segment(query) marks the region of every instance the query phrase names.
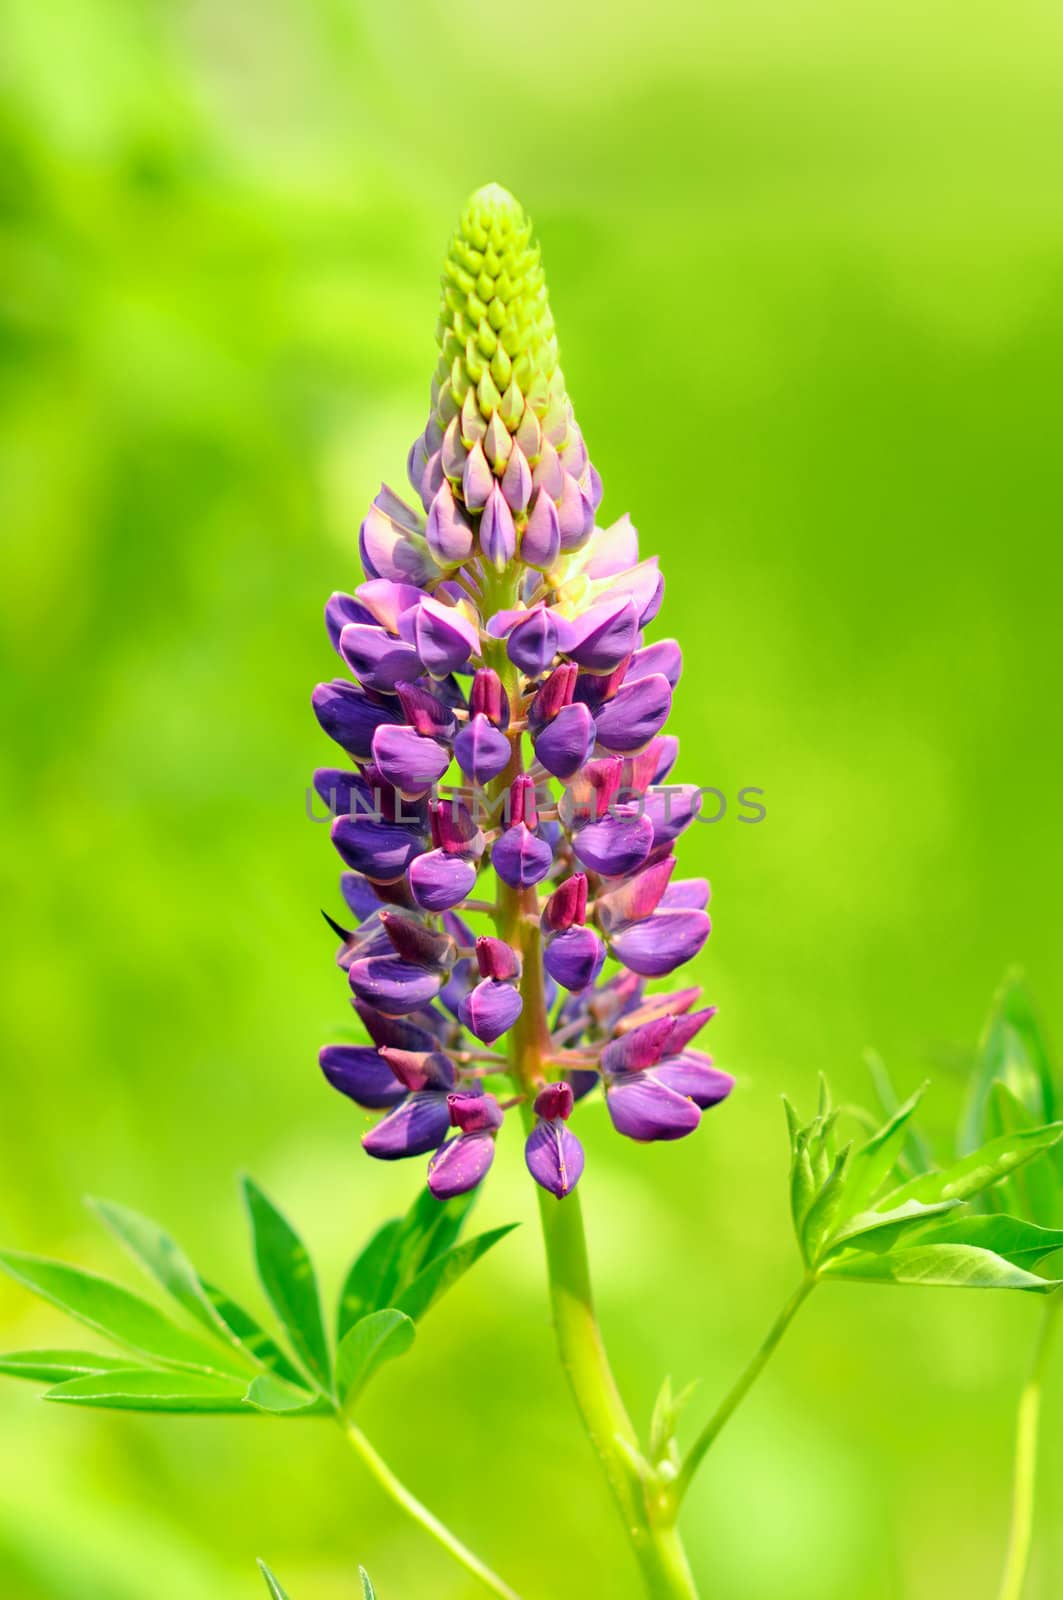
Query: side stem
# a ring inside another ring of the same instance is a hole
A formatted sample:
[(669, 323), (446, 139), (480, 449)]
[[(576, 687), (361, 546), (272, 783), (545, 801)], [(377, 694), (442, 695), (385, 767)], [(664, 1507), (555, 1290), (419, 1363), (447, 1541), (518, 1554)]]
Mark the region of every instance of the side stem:
[(1025, 1583), (1032, 1538), (1036, 1480), (1038, 1439), (1044, 1372), (1059, 1305), (1058, 1291), (1049, 1297), (1043, 1311), (1027, 1380), (1020, 1398), (1017, 1419), (1011, 1516), (1007, 1549), (998, 1600), (1019, 1600)]
[(672, 1499), (676, 1508), (681, 1503), (703, 1459), (725, 1425), (751, 1388), (772, 1355), (797, 1312), (816, 1284), (817, 1277), (810, 1272), (802, 1281), (783, 1307), (762, 1344), (735, 1384), (718, 1407), (690, 1449), (672, 1487)]
[(392, 1499), (445, 1549), (461, 1565), (492, 1593), (502, 1600), (521, 1600), (517, 1593), (492, 1571), (409, 1491), (378, 1453), (365, 1435), (350, 1419), (340, 1417), (340, 1424), (346, 1437), (379, 1484)]

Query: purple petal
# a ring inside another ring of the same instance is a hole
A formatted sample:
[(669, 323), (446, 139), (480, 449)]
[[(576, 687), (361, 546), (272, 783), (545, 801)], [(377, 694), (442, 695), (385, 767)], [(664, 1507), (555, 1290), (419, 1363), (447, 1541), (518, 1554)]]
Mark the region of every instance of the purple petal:
[(398, 621), (404, 613), (419, 603), (424, 597), (424, 591), (411, 584), (387, 580), (375, 579), (360, 584), (356, 592), (357, 601), (371, 615), (366, 619), (349, 619), (374, 622), (393, 635), (399, 632)]
[(378, 1159), (391, 1160), (426, 1154), (439, 1148), (445, 1138), (450, 1126), (446, 1092), (432, 1090), (411, 1095), (406, 1099), (363, 1136), (362, 1145), (366, 1152)]
[(376, 806), (371, 787), (360, 773), (338, 768), (324, 768), (315, 770), (312, 783), (316, 793), (333, 817), (341, 815), (376, 814)]
[(520, 1016), (524, 1004), (519, 992), (512, 984), (485, 978), (463, 998), (458, 1009), (459, 1020), (483, 1043), (490, 1044), (503, 1035)]
[(639, 1142), (676, 1140), (693, 1132), (700, 1122), (701, 1110), (692, 1101), (658, 1080), (654, 1073), (636, 1073), (620, 1081), (607, 1085), (607, 1106), (614, 1125), (621, 1134)]
[(701, 793), (695, 785), (667, 785), (662, 792), (650, 791), (646, 796), (643, 808), (654, 824), (654, 848), (670, 843), (682, 834), (691, 824), (701, 807)]
[(462, 770), (478, 784), (485, 784), (504, 770), (509, 763), (512, 751), (508, 738), (494, 726), (483, 713), (477, 713), (457, 735), (454, 745), (454, 754)]
[(539, 677), (549, 669), (558, 648), (561, 630), (553, 613), (545, 606), (538, 605), (524, 615), (509, 632), (507, 640), (507, 652), (511, 661), (530, 677)]
[(583, 828), (573, 838), (573, 849), (581, 864), (607, 877), (625, 877), (643, 865), (653, 845), (653, 827), (650, 819), (644, 816), (610, 815)]
[[(526, 457), (518, 444), (514, 444), (501, 480), (501, 489), (507, 503), (511, 510), (516, 513), (524, 511), (528, 504), (532, 489), (532, 473)], [(528, 560), (526, 554), (523, 559)]]
[(366, 623), (374, 620), (370, 613), (351, 595), (336, 591), (331, 595), (325, 606), (325, 623), (333, 648), (339, 653), (339, 640), (343, 627), (349, 623)]
[(666, 721), (671, 707), (672, 694), (668, 679), (662, 674), (657, 673), (622, 685), (613, 698), (597, 712), (596, 721), (598, 742), (612, 753), (627, 754), (641, 749), (658, 733)]
[(384, 723), (396, 724), (399, 720), (396, 710), (371, 701), (360, 688), (342, 679), (316, 685), (312, 697), (312, 705), (318, 721), (325, 733), (358, 760), (370, 760), (372, 737), (377, 727)]
[(479, 635), (475, 624), (456, 607), (445, 605), (430, 597), (422, 599), (416, 608), (404, 614), (401, 624), (402, 632), (415, 644), (417, 654), (433, 677), (442, 678), (455, 671), (460, 671), (479, 648)]
[(345, 871), (340, 876), (340, 889), (347, 906), (360, 922), (380, 909), (380, 901), (372, 882), (359, 872)]
[(662, 898), (660, 903), (663, 909), (682, 909), (705, 910), (710, 898), (710, 886), (708, 880), (701, 878), (681, 880), (669, 886)]
[(585, 543), (594, 526), (594, 508), (589, 497), (580, 486), (576, 478), (565, 471), (558, 507), (558, 517), (562, 551), (572, 551), (578, 549)]
[(540, 1120), (530, 1134), (525, 1144), (525, 1158), (529, 1172), (539, 1185), (560, 1198), (571, 1192), (579, 1181), (584, 1169), (584, 1152), (579, 1140), (562, 1122)]
[(465, 1135), (460, 1134), (449, 1140), (429, 1162), (428, 1185), (431, 1192), (437, 1199), (444, 1200), (467, 1192), (479, 1184), (491, 1166), (494, 1157), (495, 1143), (493, 1136), (487, 1133)]
[(595, 672), (611, 672), (634, 650), (638, 633), (638, 614), (636, 604), (630, 597), (622, 596), (595, 604), (572, 622), (572, 632), (565, 652), (583, 667)]
[(706, 1109), (724, 1100), (732, 1091), (735, 1080), (731, 1075), (714, 1066), (709, 1057), (694, 1051), (663, 1061), (654, 1074), (671, 1089), (689, 1098), (701, 1109)]
[(331, 837), (334, 845), (345, 864), (375, 882), (388, 883), (398, 880), (424, 848), (424, 843), (416, 833), (396, 824), (341, 816), (336, 818), (331, 827)]
[(673, 689), (677, 686), (682, 672), (682, 653), (678, 642), (673, 639), (664, 639), (634, 652), (626, 668), (625, 681), (629, 683), (656, 673), (664, 675)]
[(516, 532), (512, 513), (497, 484), (491, 491), (482, 514), (479, 533), (481, 549), (486, 560), (500, 572), (515, 558), (517, 545)]
[(548, 941), (543, 958), (545, 969), (561, 986), (571, 991), (582, 990), (595, 981), (601, 971), (605, 958), (605, 947), (593, 929), (586, 927), (573, 927), (555, 935)]
[(383, 693), (392, 693), (397, 682), (416, 678), (422, 670), (416, 651), (408, 644), (388, 634), (381, 626), (351, 623), (345, 626), (341, 634), (340, 647), (342, 658), (365, 687)]
[(420, 1052), (433, 1052), (437, 1047), (439, 1040), (415, 1018), (387, 1016), (355, 997), (353, 1005), (374, 1044), (379, 1048), (387, 1047)]
[(553, 851), (549, 843), (532, 833), (524, 823), (519, 823), (502, 833), (492, 848), (492, 864), (501, 880), (512, 888), (527, 888), (547, 877), (553, 863)]
[(432, 501), (427, 520), (425, 535), (429, 549), (436, 560), (443, 567), (456, 566), (467, 560), (473, 551), (474, 533), (471, 523), (456, 502), (449, 484), (444, 482)]
[(363, 566), (370, 577), (422, 585), (439, 578), (442, 573), (431, 556), (422, 536), (409, 534), (377, 508), (373, 507), (361, 525), (360, 536), (360, 550)]
[(534, 740), (535, 753), (542, 766), (555, 777), (563, 781), (571, 779), (590, 756), (595, 742), (595, 720), (586, 704), (578, 703), (562, 708), (551, 722), (545, 726)]
[(349, 970), (348, 977), (353, 992), (360, 999), (386, 1014), (401, 1016), (417, 1010), (429, 1003), (438, 995), (443, 983), (443, 973), (415, 965), (393, 956), (373, 956), (354, 962)]
[(480, 510), (485, 506), (490, 495), (495, 482), (491, 468), (488, 463), (481, 443), (477, 440), (467, 456), (462, 477), (463, 497), (469, 510)]
[(663, 580), (656, 557), (651, 557), (629, 571), (617, 576), (609, 587), (609, 598), (616, 598), (623, 595), (631, 597), (636, 605), (639, 629), (645, 628), (657, 613), (663, 592)]
[(557, 562), (561, 548), (561, 536), (557, 508), (553, 501), (547, 493), (540, 491), (537, 495), (521, 540), (520, 550), (521, 558), (527, 565), (544, 570), (551, 568)]
[(697, 954), (708, 938), (711, 928), (710, 920), (706, 912), (695, 910), (657, 911), (652, 916), (612, 935), (610, 939), (610, 952), (629, 969), (645, 977), (659, 977), (667, 975)]
[(406, 1091), (396, 1079), (387, 1063), (372, 1046), (353, 1046), (335, 1045), (322, 1048), (319, 1058), (321, 1069), (330, 1084), (357, 1104), (368, 1110), (384, 1110), (396, 1105), (404, 1096)]
[(392, 1046), (383, 1046), (380, 1053), (396, 1081), (407, 1091), (417, 1093), (430, 1089), (443, 1091), (449, 1093), (453, 1088), (455, 1080), (454, 1066), (449, 1057), (443, 1052), (433, 1049), (426, 1051), (415, 1051)]
[(383, 726), (376, 731), (372, 746), (373, 760), (386, 780), (405, 797), (418, 798), (426, 794), (451, 764), (449, 751), (437, 741), (422, 736), (409, 727)]
[(409, 867), (409, 884), (415, 900), (422, 909), (432, 912), (446, 911), (458, 905), (470, 892), (477, 879), (477, 867), (475, 862), (441, 849), (435, 849), (418, 856)]

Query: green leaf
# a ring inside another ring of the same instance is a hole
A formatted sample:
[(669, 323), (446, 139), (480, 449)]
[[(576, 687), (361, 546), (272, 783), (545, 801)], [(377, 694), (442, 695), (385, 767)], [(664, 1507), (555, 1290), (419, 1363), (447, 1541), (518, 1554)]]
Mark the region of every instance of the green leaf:
[(829, 1237), (835, 1221), (841, 1212), (845, 1198), (848, 1165), (852, 1150), (851, 1144), (839, 1153), (822, 1187), (808, 1211), (801, 1233), (802, 1252), (809, 1265), (816, 1260), (821, 1246)]
[(151, 1370), (138, 1367), (78, 1378), (51, 1389), (43, 1396), (44, 1400), (108, 1409), (180, 1413), (238, 1413), (244, 1410), (243, 1397), (246, 1391), (246, 1380), (201, 1373)]
[[(863, 1054), (877, 1099), (886, 1117), (890, 1120), (901, 1107), (902, 1103), (884, 1061), (876, 1052), (869, 1050)], [(915, 1127), (909, 1122), (898, 1164), (912, 1176), (932, 1170), (935, 1164), (929, 1145)]]
[(243, 1188), (252, 1226), (256, 1263), (263, 1288), (274, 1310), (287, 1331), (296, 1352), (313, 1378), (327, 1390), (331, 1385), (331, 1364), (315, 1270), (307, 1249), (293, 1228), (251, 1179), (245, 1177)]
[(415, 1321), (420, 1320), (437, 1300), (450, 1288), (489, 1250), (518, 1225), (508, 1224), (485, 1232), (449, 1249), (439, 1256), (400, 1293), (395, 1302), (397, 1307)]
[(0, 1267), (22, 1285), (112, 1341), (166, 1363), (208, 1371), (231, 1371), (231, 1357), (172, 1324), (155, 1306), (109, 1280), (56, 1261), (16, 1252), (0, 1252)]
[(278, 1416), (304, 1414), (308, 1412), (323, 1413), (330, 1408), (322, 1396), (302, 1386), (286, 1382), (272, 1373), (263, 1373), (253, 1379), (244, 1396), (245, 1403), (254, 1409)]
[(349, 1411), (379, 1366), (405, 1353), (414, 1342), (416, 1327), (412, 1319), (397, 1309), (389, 1308), (370, 1313), (349, 1330), (338, 1350), (336, 1390), (341, 1409)]
[(269, 1590), (272, 1600), (289, 1600), (289, 1597), (277, 1579), (263, 1561), (259, 1560), (258, 1565)]
[(384, 1223), (374, 1234), (351, 1266), (340, 1294), (337, 1322), (337, 1343), (341, 1343), (348, 1330), (370, 1312), (381, 1308), (387, 1287), (390, 1283), (402, 1221), (397, 1218)]
[(395, 1304), (403, 1290), (455, 1242), (476, 1196), (475, 1191), (441, 1203), (426, 1189), (419, 1194), (403, 1218), (389, 1220), (379, 1228), (353, 1263), (341, 1292), (337, 1321), (337, 1338), (339, 1342), (354, 1324), (368, 1313)]
[(1015, 971), (1008, 974), (994, 1001), (977, 1053), (961, 1129), (960, 1148), (964, 1153), (976, 1147), (986, 1135), (985, 1116), (992, 1083), (1001, 1080), (1039, 1123), (1051, 1121), (1055, 1114), (1055, 1094), (1051, 1064), (1023, 974)]
[(894, 1210), (910, 1198), (928, 1204), (944, 1199), (968, 1200), (1055, 1145), (1063, 1135), (1063, 1123), (1054, 1123), (1044, 1127), (1013, 1133), (992, 1141), (944, 1170), (925, 1174), (909, 1181), (880, 1200), (874, 1209), (879, 1211)]
[(359, 1567), (359, 1573), (362, 1585), (363, 1595), (363, 1600), (376, 1600), (375, 1591), (368, 1575), (364, 1568)]
[(697, 1386), (696, 1381), (688, 1385), (677, 1394), (673, 1394), (670, 1377), (666, 1377), (661, 1386), (652, 1412), (648, 1443), (651, 1464), (655, 1467), (668, 1460), (678, 1468), (679, 1461), (675, 1438), (679, 1417)]
[[(987, 1197), (990, 1209), (1021, 1216), (1045, 1226), (1051, 1226), (1057, 1221), (1060, 1211), (1061, 1182), (1058, 1167), (1052, 1161), (1034, 1161), (1025, 1165), (990, 1191)], [(997, 1080), (991, 1086), (985, 1112), (986, 1129), (993, 1137), (1028, 1130), (1036, 1125), (1036, 1119), (1003, 1081)]]
[(892, 1248), (899, 1239), (924, 1226), (936, 1217), (955, 1210), (964, 1203), (956, 1198), (927, 1204), (916, 1200), (909, 1200), (888, 1212), (866, 1211), (848, 1219), (829, 1241), (829, 1254), (854, 1246), (859, 1239), (861, 1249), (882, 1252)]
[[(153, 1279), (208, 1331), (231, 1347), (238, 1355), (276, 1371), (290, 1381), (299, 1383), (299, 1373), (273, 1339), (225, 1293), (203, 1279), (174, 1239), (154, 1221), (117, 1203), (90, 1197), (86, 1203)], [(242, 1361), (234, 1365), (234, 1370), (242, 1370)]]
[(966, 1244), (993, 1252), (1016, 1265), (1032, 1270), (1042, 1261), (1063, 1248), (1063, 1229), (1041, 1227), (1018, 1217), (1002, 1215), (967, 1214), (956, 1218), (943, 1218), (922, 1229), (918, 1235), (918, 1244)]
[(847, 1178), (843, 1213), (848, 1217), (858, 1213), (870, 1203), (898, 1161), (908, 1135), (908, 1124), (926, 1089), (925, 1083), (901, 1105), (896, 1108), (885, 1124), (876, 1131), (869, 1140), (854, 1153)]
[(1057, 1287), (1055, 1281), (1038, 1277), (989, 1250), (966, 1244), (914, 1244), (879, 1254), (856, 1251), (846, 1251), (828, 1261), (822, 1269), (824, 1275), (875, 1282), (978, 1288), (1003, 1288), (1045, 1293)]
[(117, 1357), (76, 1350), (31, 1350), (0, 1355), (0, 1374), (52, 1384), (58, 1384), (73, 1378), (128, 1368), (130, 1364), (128, 1357)]

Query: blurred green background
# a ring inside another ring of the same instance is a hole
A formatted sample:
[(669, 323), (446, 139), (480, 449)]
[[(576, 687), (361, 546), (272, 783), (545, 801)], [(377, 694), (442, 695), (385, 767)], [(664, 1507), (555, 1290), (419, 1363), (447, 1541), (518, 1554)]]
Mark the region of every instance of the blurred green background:
[[(719, 1013), (713, 1044), (740, 1091), (683, 1146), (641, 1149), (614, 1138), (599, 1105), (579, 1119), (590, 1150), (585, 1195), (603, 1319), (632, 1408), (644, 1420), (661, 1377), (703, 1378), (694, 1423), (738, 1370), (798, 1273), (788, 1229), (781, 1089), (807, 1108), (821, 1067), (844, 1096), (864, 1094), (863, 1047), (877, 1045), (905, 1090), (934, 1075), (927, 1120), (946, 1150), (968, 1054), (1005, 965), (1023, 961), (1049, 1020), (1063, 1029), (1058, 710), (1063, 22), (1049, 3), (844, 5), (843, 0), (659, 0), (648, 16), (610, 4), (359, 6), (351, 0), (7, 0), (0, 53), (2, 641), (6, 711), (0, 802), (3, 912), (0, 1239), (135, 1279), (79, 1205), (100, 1191), (162, 1218), (213, 1276), (253, 1297), (233, 1174), (248, 1167), (305, 1228), (333, 1292), (357, 1239), (411, 1197), (420, 1169), (370, 1167), (357, 1148), (361, 1117), (321, 1084), (314, 1054), (345, 1017), (344, 990), (317, 907), (337, 908), (335, 856), (303, 811), (307, 774), (329, 754), (308, 710), (311, 684), (335, 671), (320, 620), (325, 595), (356, 580), (356, 527), (382, 476), (395, 483), (426, 410), (440, 257), (465, 193), (488, 178), (509, 184), (532, 211), (542, 241), (571, 394), (606, 487), (606, 520), (628, 508), (669, 578), (662, 630), (683, 640), (683, 778), (766, 790), (767, 821), (693, 828), (681, 857), (713, 880), (715, 933), (698, 965)], [(1028, 1298), (839, 1285), (817, 1295), (700, 1478), (685, 1524), (705, 1593), (745, 1600), (990, 1596), (1003, 1549), (1012, 1411), (1039, 1310)], [(259, 1600), (253, 1556), (266, 1555), (298, 1600), (351, 1600), (360, 1558), (387, 1600), (474, 1600), (472, 1585), (394, 1511), (321, 1425), (75, 1415), (0, 1385), (0, 1589), (6, 1600)], [(414, 1355), (379, 1379), (366, 1426), (410, 1483), (529, 1596), (634, 1596), (632, 1570), (552, 1358), (530, 1188), (511, 1137), (480, 1206), (480, 1222), (525, 1221), (434, 1315)], [(1048, 1401), (1033, 1600), (1049, 1600), (1063, 1560), (1063, 1351)], [(64, 1342), (63, 1319), (0, 1283), (0, 1346)]]

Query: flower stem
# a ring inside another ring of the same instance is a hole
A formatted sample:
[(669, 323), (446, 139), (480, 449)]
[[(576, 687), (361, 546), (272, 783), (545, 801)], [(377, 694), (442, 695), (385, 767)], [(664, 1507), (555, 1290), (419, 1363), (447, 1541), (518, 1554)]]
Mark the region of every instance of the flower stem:
[(751, 1388), (773, 1353), (797, 1312), (817, 1282), (815, 1274), (809, 1273), (786, 1302), (759, 1349), (692, 1445), (672, 1486), (672, 1498), (676, 1508), (681, 1503), (703, 1459), (725, 1425)]
[(1008, 1543), (998, 1600), (1019, 1600), (1025, 1582), (1031, 1545), (1035, 1496), (1038, 1436), (1044, 1371), (1059, 1306), (1059, 1293), (1049, 1296), (1044, 1307), (1027, 1380), (1020, 1398), (1017, 1419), (1011, 1515)]
[(515, 1591), (490, 1569), (470, 1550), (409, 1491), (380, 1456), (363, 1432), (349, 1419), (340, 1417), (340, 1423), (346, 1437), (385, 1492), (441, 1545), (461, 1565), (492, 1593), (504, 1600), (521, 1600)]

